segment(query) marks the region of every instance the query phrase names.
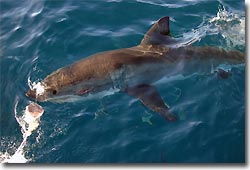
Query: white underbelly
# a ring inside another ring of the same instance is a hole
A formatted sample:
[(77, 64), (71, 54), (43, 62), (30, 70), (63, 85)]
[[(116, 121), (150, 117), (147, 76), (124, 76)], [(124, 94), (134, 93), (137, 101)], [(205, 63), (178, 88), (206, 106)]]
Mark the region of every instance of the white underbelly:
[(48, 101), (58, 103), (70, 102), (85, 101), (90, 100), (101, 99), (106, 96), (112, 95), (117, 92), (119, 91), (119, 89), (109, 88), (111, 89), (101, 91), (96, 93), (91, 93), (86, 96), (82, 96), (70, 94), (56, 97), (48, 99)]

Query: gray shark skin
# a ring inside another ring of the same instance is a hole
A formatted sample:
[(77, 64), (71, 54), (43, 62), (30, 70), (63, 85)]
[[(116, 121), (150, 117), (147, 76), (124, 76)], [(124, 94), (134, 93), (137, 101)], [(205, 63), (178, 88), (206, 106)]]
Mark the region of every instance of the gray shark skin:
[[(169, 22), (168, 16), (158, 20), (145, 35), (143, 39), (139, 45), (134, 47), (103, 52), (95, 54), (65, 67), (61, 68), (47, 76), (41, 83), (45, 88), (44, 93), (37, 95), (35, 90), (29, 90), (26, 95), (40, 102), (48, 101), (55, 102), (65, 102), (74, 101), (79, 98), (86, 97), (94, 94), (98, 94), (103, 91), (111, 89), (116, 89), (121, 92), (124, 92), (133, 97), (137, 98), (147, 107), (153, 111), (158, 113), (168, 120), (172, 121), (177, 120), (177, 116), (171, 113), (168, 106), (164, 102), (157, 90), (152, 84), (163, 77), (173, 76), (179, 74), (188, 75), (194, 73), (209, 73), (212, 67), (216, 68), (220, 64), (224, 63), (235, 64), (240, 64), (245, 62), (244, 53), (237, 51), (227, 51), (223, 49), (208, 46), (204, 47), (198, 47), (188, 46), (175, 48), (170, 45), (176, 42), (170, 37)], [(222, 72), (222, 76), (226, 78), (228, 75)]]

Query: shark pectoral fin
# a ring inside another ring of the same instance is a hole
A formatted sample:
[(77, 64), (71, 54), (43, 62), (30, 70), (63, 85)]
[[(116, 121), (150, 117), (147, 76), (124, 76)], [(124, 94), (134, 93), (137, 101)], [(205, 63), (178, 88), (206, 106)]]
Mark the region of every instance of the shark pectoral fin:
[(170, 107), (166, 106), (163, 100), (159, 94), (157, 90), (154, 86), (143, 84), (144, 85), (139, 85), (134, 87), (130, 87), (126, 88), (126, 93), (127, 91), (128, 95), (141, 99), (139, 100), (147, 107), (153, 111), (158, 113), (163, 116), (166, 120), (172, 121), (176, 121), (177, 119), (177, 118), (174, 114), (170, 113), (169, 108)]
[(173, 42), (173, 40), (170, 36), (169, 21), (169, 15), (158, 20), (149, 30), (145, 35), (143, 39), (140, 44), (141, 45), (154, 45), (165, 44), (169, 44)]

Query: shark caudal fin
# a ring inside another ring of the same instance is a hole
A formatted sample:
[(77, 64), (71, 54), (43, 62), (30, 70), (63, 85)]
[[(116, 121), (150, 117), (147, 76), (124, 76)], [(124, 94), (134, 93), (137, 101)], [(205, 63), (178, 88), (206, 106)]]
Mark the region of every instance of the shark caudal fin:
[(130, 87), (126, 88), (126, 90), (127, 94), (134, 97), (139, 98), (142, 103), (147, 107), (153, 111), (158, 113), (163, 116), (166, 120), (171, 121), (176, 121), (177, 119), (177, 117), (169, 111), (169, 107), (165, 105), (165, 104), (155, 87), (151, 85), (143, 84), (144, 85), (139, 85), (134, 87)]
[(140, 44), (141, 45), (156, 45), (165, 44), (169, 44), (175, 41), (170, 37), (169, 20), (169, 15), (158, 20), (149, 30), (145, 35)]

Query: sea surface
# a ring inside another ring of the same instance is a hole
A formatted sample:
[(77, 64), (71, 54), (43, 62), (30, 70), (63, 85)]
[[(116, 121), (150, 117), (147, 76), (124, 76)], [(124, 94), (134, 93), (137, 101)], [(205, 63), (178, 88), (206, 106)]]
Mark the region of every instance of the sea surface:
[[(69, 1), (53, 0), (0, 0), (0, 98), (0, 126), (1, 130), (0, 153), (0, 162), (47, 163), (245, 163), (245, 157), (245, 64), (237, 65), (222, 65), (223, 69), (227, 69), (233, 74), (227, 79), (222, 79), (214, 74), (200, 74), (194, 73), (188, 76), (178, 75), (174, 77), (165, 78), (155, 83), (162, 97), (171, 108), (172, 112), (178, 115), (178, 122), (167, 122), (162, 117), (146, 108), (137, 100), (124, 93), (116, 93), (102, 98), (85, 100), (80, 102), (56, 104), (48, 102), (39, 103), (45, 111), (38, 121), (29, 123), (25, 118), (25, 108), (32, 101), (24, 95), (32, 82), (37, 83), (49, 74), (59, 68), (95, 53), (108, 50), (130, 47), (138, 45), (147, 31), (155, 21), (164, 16), (170, 16), (170, 26), (171, 36), (180, 41), (180, 46), (215, 46), (230, 50), (245, 51), (245, 5), (243, 0), (137, 0), (133, 1), (119, 0), (107, 0), (99, 1), (75, 0)], [(34, 130), (28, 130), (32, 126)]]

